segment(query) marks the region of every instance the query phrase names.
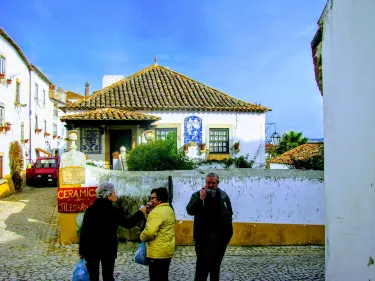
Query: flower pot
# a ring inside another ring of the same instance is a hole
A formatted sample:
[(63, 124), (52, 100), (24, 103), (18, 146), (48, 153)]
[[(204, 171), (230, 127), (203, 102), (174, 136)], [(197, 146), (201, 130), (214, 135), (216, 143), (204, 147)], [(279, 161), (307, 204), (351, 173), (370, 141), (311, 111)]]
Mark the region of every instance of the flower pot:
[(207, 144), (203, 143), (201, 144), (200, 145), (200, 149), (201, 151), (206, 149), (206, 145)]
[(1, 133), (4, 129), (4, 127), (2, 126), (0, 126), (0, 131)]
[(6, 126), (5, 129), (6, 131), (10, 131), (11, 129), (11, 127), (10, 126)]
[(12, 80), (11, 79), (7, 79), (7, 83), (8, 85), (12, 84)]
[(0, 73), (0, 79), (2, 79), (6, 76), (5, 75), (4, 73)]
[(239, 150), (240, 144), (238, 143), (234, 143), (234, 150), (237, 151)]

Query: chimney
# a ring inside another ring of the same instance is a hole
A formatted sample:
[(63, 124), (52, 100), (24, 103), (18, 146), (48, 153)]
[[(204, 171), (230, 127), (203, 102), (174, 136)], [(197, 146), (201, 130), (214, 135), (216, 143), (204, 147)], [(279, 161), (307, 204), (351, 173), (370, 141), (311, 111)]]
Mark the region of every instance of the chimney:
[(85, 98), (88, 98), (89, 94), (90, 96), (89, 88), (89, 84), (90, 83), (86, 82), (85, 87)]

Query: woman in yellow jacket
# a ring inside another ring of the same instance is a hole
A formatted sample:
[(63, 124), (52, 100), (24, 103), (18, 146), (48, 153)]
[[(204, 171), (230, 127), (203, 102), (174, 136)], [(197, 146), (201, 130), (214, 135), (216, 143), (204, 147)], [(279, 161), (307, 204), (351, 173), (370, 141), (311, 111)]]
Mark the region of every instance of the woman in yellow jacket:
[(152, 210), (147, 217), (147, 222), (145, 228), (140, 236), (141, 241), (147, 241), (147, 256), (149, 263), (149, 273), (150, 281), (168, 281), (168, 275), (170, 263), (175, 250), (175, 216), (173, 210), (168, 202), (168, 192), (166, 188), (161, 187), (152, 190), (151, 193)]

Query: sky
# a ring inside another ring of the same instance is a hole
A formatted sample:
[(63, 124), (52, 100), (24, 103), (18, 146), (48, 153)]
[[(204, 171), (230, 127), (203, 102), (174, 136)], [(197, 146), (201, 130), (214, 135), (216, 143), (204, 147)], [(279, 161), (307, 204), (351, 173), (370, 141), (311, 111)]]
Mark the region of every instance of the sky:
[(323, 99), (315, 82), (310, 43), (317, 29), (317, 23), (327, 0), (191, 0), (187, 1), (165, 0), (161, 1), (113, 0), (67, 0), (61, 1), (39, 0), (18, 0), (16, 8), (13, 0), (0, 0), (4, 11), (0, 19), (0, 25), (15, 41), (21, 48), (30, 62), (37, 66), (56, 85), (83, 95), (86, 81), (90, 82), (90, 91), (101, 89), (103, 75), (130, 75), (154, 63), (154, 57), (157, 56), (159, 64), (242, 100), (263, 105), (273, 109), (266, 116), (266, 123), (276, 123), (267, 130), (268, 137), (276, 129), (279, 134), (293, 130), (300, 132), (310, 138), (323, 138)]

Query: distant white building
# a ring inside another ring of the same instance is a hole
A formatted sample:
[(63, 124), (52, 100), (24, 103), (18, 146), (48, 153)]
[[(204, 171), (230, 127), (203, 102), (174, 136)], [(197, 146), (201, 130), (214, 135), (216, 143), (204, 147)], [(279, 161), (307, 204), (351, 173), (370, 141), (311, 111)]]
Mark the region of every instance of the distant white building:
[[(10, 173), (8, 152), (9, 148), (9, 143), (13, 141), (18, 141), (22, 144), (25, 162), (25, 167), (29, 160), (35, 161), (36, 155), (36, 148), (53, 153), (53, 148), (58, 149), (64, 145), (63, 141), (65, 134), (62, 130), (63, 125), (58, 118), (50, 118), (55, 115), (54, 110), (59, 110), (54, 107), (54, 95), (55, 91), (53, 83), (35, 66), (31, 64), (15, 41), (0, 27), (0, 139), (0, 178), (4, 177)], [(60, 143), (54, 142), (53, 135), (60, 136)], [(59, 102), (64, 105), (64, 100)]]

